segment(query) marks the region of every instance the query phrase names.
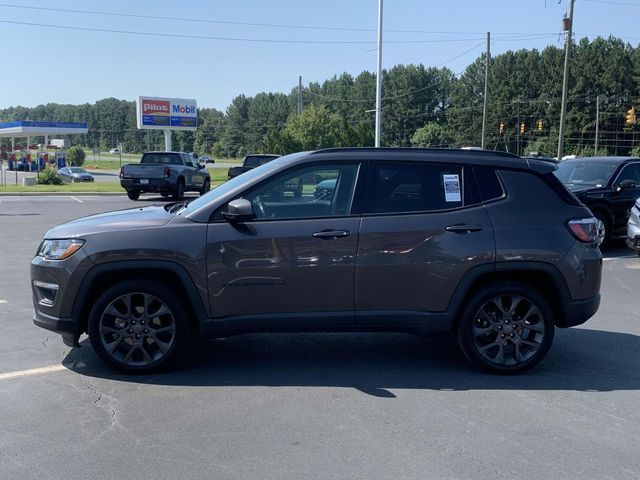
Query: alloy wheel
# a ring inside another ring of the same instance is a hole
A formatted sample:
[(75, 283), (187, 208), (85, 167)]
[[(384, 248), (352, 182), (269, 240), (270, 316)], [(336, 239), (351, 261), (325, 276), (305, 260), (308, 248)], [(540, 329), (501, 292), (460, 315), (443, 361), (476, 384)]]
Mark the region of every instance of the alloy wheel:
[(146, 293), (129, 293), (116, 297), (104, 310), (100, 318), (98, 329), (101, 345), (110, 356), (116, 361), (127, 366), (144, 367), (158, 362), (168, 354), (176, 342), (176, 323), (172, 311), (162, 300), (153, 295)]
[(478, 310), (474, 317), (472, 325), (472, 337), (474, 346), (481, 357), (492, 364), (500, 366), (514, 366), (527, 362), (541, 349), (545, 336), (545, 322), (540, 308), (531, 300), (521, 295), (509, 294), (496, 296), (485, 302)]

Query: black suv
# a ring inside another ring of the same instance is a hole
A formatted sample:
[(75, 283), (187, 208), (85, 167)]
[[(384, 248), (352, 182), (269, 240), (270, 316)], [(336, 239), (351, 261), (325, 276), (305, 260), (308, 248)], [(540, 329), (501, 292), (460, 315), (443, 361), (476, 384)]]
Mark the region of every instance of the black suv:
[(55, 227), (47, 233), (31, 265), (36, 325), (61, 333), (67, 345), (76, 346), (81, 333), (86, 331), (97, 354), (112, 367), (131, 372), (143, 372), (161, 368), (183, 353), (192, 337), (220, 337), (247, 332), (300, 331), (401, 331), (422, 334), (437, 331), (453, 332), (464, 355), (475, 364), (494, 373), (513, 373), (531, 368), (545, 356), (552, 342), (555, 327), (568, 327), (586, 322), (598, 309), (602, 265), (595, 218), (554, 176), (555, 164), (495, 152), (415, 149), (335, 149), (289, 155), (251, 170), (195, 200), (92, 216)]
[(566, 160), (559, 163), (556, 175), (578, 198), (582, 202), (591, 209), (599, 224), (599, 243), (604, 247), (612, 236), (622, 236), (626, 234), (628, 218), (636, 199), (640, 197), (640, 158), (630, 157), (585, 157)]

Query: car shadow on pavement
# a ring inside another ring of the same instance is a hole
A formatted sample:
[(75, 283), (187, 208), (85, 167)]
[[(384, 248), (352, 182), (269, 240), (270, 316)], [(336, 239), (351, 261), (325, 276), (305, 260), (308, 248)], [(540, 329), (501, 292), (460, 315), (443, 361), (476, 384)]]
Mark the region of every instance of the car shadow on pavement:
[(98, 361), (87, 339), (82, 342), (83, 348), (72, 350), (62, 364), (84, 376), (150, 385), (193, 386), (351, 387), (373, 396), (394, 398), (393, 389), (421, 389), (449, 391), (482, 390), (556, 390), (595, 391), (640, 390), (640, 335), (575, 328), (557, 331), (555, 341), (546, 359), (532, 371), (520, 375), (508, 376), (491, 375), (475, 369), (461, 357), (452, 338), (448, 336), (426, 338), (405, 334), (260, 334), (241, 335), (205, 343), (181, 366), (164, 373), (145, 375), (127, 375), (116, 372)]
[(637, 253), (626, 245), (625, 240), (626, 239), (618, 238), (610, 240), (610, 244), (603, 249), (602, 254), (604, 259), (613, 258), (633, 258), (637, 257)]

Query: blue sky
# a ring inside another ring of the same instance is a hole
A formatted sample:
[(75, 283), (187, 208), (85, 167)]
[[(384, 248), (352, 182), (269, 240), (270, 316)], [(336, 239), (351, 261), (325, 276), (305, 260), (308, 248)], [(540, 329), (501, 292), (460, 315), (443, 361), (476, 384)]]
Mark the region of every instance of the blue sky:
[[(343, 71), (356, 75), (364, 70), (376, 71), (376, 52), (377, 0), (234, 0), (128, 0), (0, 0), (0, 43), (6, 72), (0, 65), (0, 108), (16, 105), (33, 106), (44, 103), (91, 103), (106, 96), (134, 100), (138, 95), (196, 98), (199, 106), (224, 109), (237, 94), (253, 95), (261, 91), (288, 92), (297, 84), (298, 74), (306, 82), (324, 80)], [(493, 32), (492, 53), (523, 48), (543, 48), (547, 45), (562, 46), (561, 20), (568, 7), (568, 0), (421, 0), (385, 0), (383, 63), (386, 68), (401, 63), (421, 63), (427, 66), (446, 66), (458, 74), (481, 53), (485, 46), (484, 32)], [(574, 29), (578, 37), (616, 35), (636, 46), (640, 41), (637, 24), (640, 13), (640, 0), (576, 0)], [(69, 30), (7, 23), (1, 21), (184, 35), (307, 42), (372, 42), (368, 43), (267, 43), (143, 36), (103, 32)], [(113, 16), (15, 8), (11, 5), (236, 22), (364, 30), (352, 31), (272, 27)], [(392, 43), (405, 41), (422, 43)]]

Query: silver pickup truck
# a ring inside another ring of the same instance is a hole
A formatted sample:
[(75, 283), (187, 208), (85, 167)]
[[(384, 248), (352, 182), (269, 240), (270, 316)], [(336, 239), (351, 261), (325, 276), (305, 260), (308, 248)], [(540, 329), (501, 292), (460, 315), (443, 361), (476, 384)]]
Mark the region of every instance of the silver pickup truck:
[(211, 183), (210, 176), (204, 165), (199, 164), (196, 158), (191, 154), (180, 152), (148, 152), (143, 155), (140, 164), (127, 164), (120, 168), (120, 184), (126, 191), (130, 200), (137, 200), (141, 193), (156, 192), (166, 197), (172, 195), (174, 199), (178, 200), (182, 199), (186, 191), (196, 191), (203, 195), (209, 191)]

